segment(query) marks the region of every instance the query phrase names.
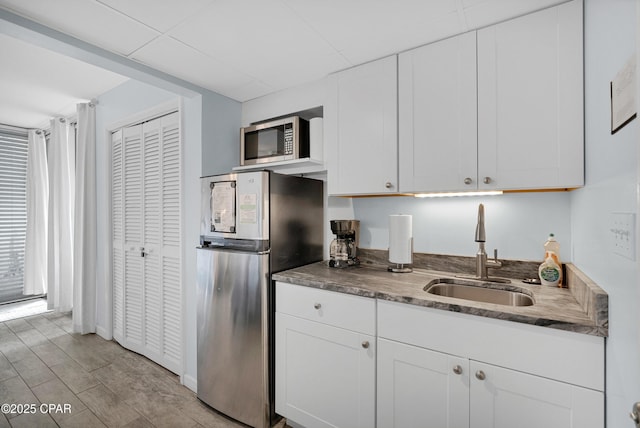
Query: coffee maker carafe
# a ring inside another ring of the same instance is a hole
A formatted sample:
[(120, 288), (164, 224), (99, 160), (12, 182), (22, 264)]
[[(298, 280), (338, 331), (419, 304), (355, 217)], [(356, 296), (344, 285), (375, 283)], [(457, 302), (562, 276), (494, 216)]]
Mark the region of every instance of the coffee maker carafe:
[(359, 244), (359, 220), (330, 220), (331, 229), (336, 238), (331, 242), (330, 251), (330, 256), (329, 267), (342, 268), (359, 264), (357, 256), (357, 248)]

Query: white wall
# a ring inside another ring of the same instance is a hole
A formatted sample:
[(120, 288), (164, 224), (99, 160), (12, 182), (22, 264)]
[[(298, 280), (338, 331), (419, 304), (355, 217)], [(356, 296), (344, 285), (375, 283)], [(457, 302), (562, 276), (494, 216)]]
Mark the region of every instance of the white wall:
[(241, 103), (211, 92), (204, 95), (202, 101), (202, 115), (203, 119), (202, 128), (201, 176), (205, 176), (226, 173), (239, 164), (239, 135), (241, 111)]
[(386, 250), (388, 246), (388, 216), (392, 214), (411, 214), (413, 219), (414, 251), (419, 252), (467, 256), (472, 257), (477, 252), (478, 244), (474, 241), (477, 219), (478, 203), (485, 204), (486, 249), (491, 256), (497, 247), (499, 258), (526, 260), (541, 260), (544, 254), (543, 245), (549, 233), (554, 233), (561, 246), (561, 260), (570, 262), (570, 243), (572, 238), (570, 224), (570, 194), (566, 191), (545, 193), (521, 193), (482, 197), (426, 198), (402, 197), (358, 198), (353, 200), (355, 218), (360, 220), (360, 247)]
[(609, 83), (622, 66), (636, 50), (636, 33), (637, 29), (636, 0), (614, 0), (605, 2), (598, 0), (586, 0), (585, 7), (585, 148), (586, 186), (571, 195), (572, 214), (573, 256), (575, 264), (601, 286), (609, 294), (609, 337), (607, 341), (606, 367), (607, 379), (607, 427), (633, 427), (628, 415), (633, 403), (640, 400), (640, 338), (638, 262), (628, 259), (611, 252), (611, 214), (615, 212), (637, 213), (638, 155), (638, 118), (612, 136), (610, 132), (610, 94)]
[(183, 383), (193, 391), (197, 391), (197, 318), (195, 309), (197, 304), (197, 276), (196, 247), (199, 243), (200, 226), (200, 180), (203, 155), (203, 124), (205, 120), (203, 113), (203, 96), (182, 99), (181, 122), (183, 140), (183, 163), (182, 218), (183, 246), (182, 251), (183, 295), (184, 299), (182, 309), (183, 318), (184, 372), (181, 379)]

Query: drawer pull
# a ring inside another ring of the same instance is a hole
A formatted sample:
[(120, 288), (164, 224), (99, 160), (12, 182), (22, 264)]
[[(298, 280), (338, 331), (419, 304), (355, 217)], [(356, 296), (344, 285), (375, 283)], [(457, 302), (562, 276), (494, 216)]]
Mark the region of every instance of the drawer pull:
[(486, 379), (486, 375), (485, 374), (482, 370), (478, 370), (475, 375), (478, 380), (482, 380), (481, 381)]
[(364, 349), (368, 349), (370, 345), (368, 341), (364, 341), (362, 342), (362, 346)]
[(453, 367), (453, 372), (458, 375), (462, 374), (462, 367), (459, 365), (457, 365)]
[(318, 310), (321, 308), (321, 304), (319, 303), (315, 303), (314, 306), (315, 309)]

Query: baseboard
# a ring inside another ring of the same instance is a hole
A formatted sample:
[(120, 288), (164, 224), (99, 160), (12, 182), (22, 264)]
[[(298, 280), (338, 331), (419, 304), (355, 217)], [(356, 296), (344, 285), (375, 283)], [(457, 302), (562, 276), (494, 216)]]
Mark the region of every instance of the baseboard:
[(98, 335), (106, 340), (111, 340), (113, 339), (112, 335), (108, 333), (108, 331), (104, 328), (100, 326), (96, 326), (96, 334), (98, 334)]
[(191, 376), (187, 375), (183, 375), (182, 377), (182, 381), (183, 385), (191, 390), (196, 393), (197, 393), (197, 379)]

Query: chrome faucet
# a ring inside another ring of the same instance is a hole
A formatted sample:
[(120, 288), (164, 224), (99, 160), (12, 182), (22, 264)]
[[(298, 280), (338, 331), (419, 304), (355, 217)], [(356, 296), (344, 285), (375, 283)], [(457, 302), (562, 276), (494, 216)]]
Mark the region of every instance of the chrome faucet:
[(475, 279), (489, 281), (500, 281), (500, 279), (494, 278), (490, 278), (488, 275), (488, 267), (497, 268), (502, 267), (502, 263), (498, 260), (497, 253), (497, 249), (494, 249), (494, 256), (493, 260), (487, 258), (487, 254), (485, 250), (485, 243), (486, 239), (484, 221), (484, 208), (483, 204), (479, 204), (478, 211), (478, 217), (475, 235), (475, 242), (479, 243), (478, 251), (476, 254), (476, 272)]

